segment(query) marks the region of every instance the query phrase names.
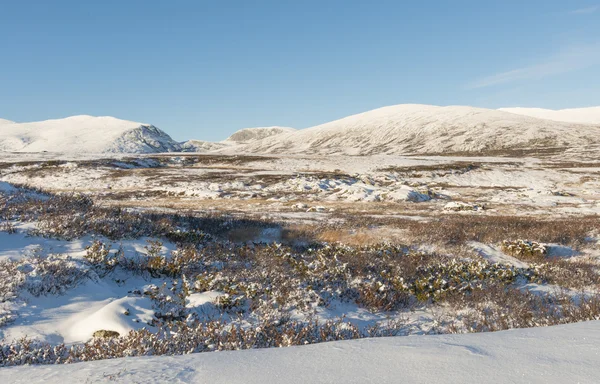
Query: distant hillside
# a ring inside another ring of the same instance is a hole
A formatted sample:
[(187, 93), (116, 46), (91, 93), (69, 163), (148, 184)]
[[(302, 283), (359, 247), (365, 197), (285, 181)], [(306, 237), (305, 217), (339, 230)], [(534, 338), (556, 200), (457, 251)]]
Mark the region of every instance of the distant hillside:
[(199, 152), (197, 153), (209, 152), (223, 148), (228, 146), (228, 144), (224, 143), (204, 141), (200, 140), (190, 140), (180, 144), (182, 151), (187, 152)]
[(578, 147), (600, 143), (600, 126), (594, 126), (537, 119), (503, 111), (461, 106), (442, 107), (426, 105), (414, 105), (410, 104), (386, 107), (351, 116), (311, 128), (282, 134), (246, 144), (242, 150), (251, 153), (287, 153), (364, 155), (371, 154), (408, 154), (470, 152), (483, 153), (509, 149), (567, 147)]
[(282, 134), (291, 133), (297, 131), (293, 128), (285, 127), (274, 126), (272, 127), (266, 127), (248, 128), (240, 130), (235, 133), (225, 140), (225, 142), (232, 142), (237, 144), (260, 140), (269, 137), (277, 136)]
[(179, 144), (163, 131), (151, 125), (117, 119), (113, 117), (96, 117), (83, 115), (60, 119), (36, 122), (4, 124), (0, 130), (0, 151), (23, 152), (39, 152), (43, 151), (73, 153), (146, 153), (176, 151), (180, 150)]
[(516, 114), (538, 118), (556, 121), (577, 123), (590, 124), (600, 124), (600, 106), (598, 107), (580, 108), (557, 110), (553, 110), (537, 108), (501, 108), (500, 110)]
[[(22, 152), (109, 153), (147, 153), (180, 151), (206, 153), (210, 152), (231, 153), (337, 154), (358, 155), (381, 154), (443, 154), (464, 152), (487, 154), (526, 149), (547, 150), (587, 147), (589, 152), (592, 145), (600, 145), (600, 121), (600, 107), (556, 111), (537, 109), (515, 108), (495, 110), (462, 106), (441, 107), (428, 105), (407, 104), (385, 107), (354, 115), (307, 129), (299, 130), (283, 127), (263, 127), (242, 129), (223, 141), (217, 143), (198, 140), (191, 140), (181, 143), (176, 142), (166, 133), (152, 125), (122, 120), (111, 117), (75, 116), (69, 118), (28, 123), (16, 123), (0, 119), (0, 151)], [(559, 120), (570, 120), (579, 122), (568, 122)]]

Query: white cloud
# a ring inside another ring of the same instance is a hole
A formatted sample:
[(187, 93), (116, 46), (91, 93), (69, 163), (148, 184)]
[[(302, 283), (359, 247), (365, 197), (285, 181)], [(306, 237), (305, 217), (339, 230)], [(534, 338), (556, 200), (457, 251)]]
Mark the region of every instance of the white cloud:
[(599, 9), (600, 11), (600, 5), (595, 5), (597, 6), (592, 6), (584, 8), (577, 9), (570, 12), (569, 13), (574, 15), (591, 14), (597, 12)]
[(474, 89), (486, 87), (523, 80), (532, 80), (539, 79), (583, 69), (593, 66), (600, 63), (600, 44), (589, 44), (570, 47), (534, 65), (513, 69), (508, 71), (487, 76), (466, 85), (467, 89)]

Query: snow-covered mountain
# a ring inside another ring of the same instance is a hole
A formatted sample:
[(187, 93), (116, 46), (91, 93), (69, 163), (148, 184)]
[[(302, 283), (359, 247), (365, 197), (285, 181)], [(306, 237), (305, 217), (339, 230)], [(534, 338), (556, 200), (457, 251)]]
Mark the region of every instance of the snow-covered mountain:
[(163, 131), (151, 125), (117, 119), (113, 117), (96, 117), (83, 115), (59, 119), (36, 122), (3, 124), (0, 130), (0, 151), (23, 152), (43, 152), (41, 151), (72, 153), (146, 153), (176, 151), (180, 150), (179, 144)]
[(501, 108), (500, 110), (516, 114), (538, 118), (556, 121), (589, 124), (600, 124), (600, 106), (596, 107), (553, 110), (538, 108)]
[(284, 127), (266, 127), (242, 129), (223, 141), (216, 143), (198, 140), (177, 143), (166, 133), (151, 125), (105, 117), (80, 116), (30, 123), (16, 123), (0, 119), (0, 151), (26, 152), (137, 153), (179, 151), (191, 152), (250, 153), (342, 154), (357, 155), (380, 154), (436, 154), (454, 152), (484, 152), (531, 148), (579, 148), (600, 143), (600, 107), (556, 111), (536, 109), (513, 108), (497, 110), (460, 106), (443, 107), (424, 105), (407, 104), (380, 108), (302, 130)]
[(226, 139), (225, 142), (229, 142), (237, 144), (252, 142), (270, 137), (276, 136), (287, 133), (291, 133), (297, 131), (293, 128), (274, 126), (270, 127), (264, 127), (248, 128), (240, 130), (236, 132)]
[(371, 154), (416, 154), (420, 153), (477, 152), (525, 148), (578, 147), (600, 143), (600, 124), (596, 126), (545, 120), (515, 114), (503, 111), (462, 106), (437, 107), (437, 106), (408, 104), (385, 107), (355, 115), (314, 127), (282, 134), (246, 144), (242, 149), (250, 153), (288, 153), (364, 155)]

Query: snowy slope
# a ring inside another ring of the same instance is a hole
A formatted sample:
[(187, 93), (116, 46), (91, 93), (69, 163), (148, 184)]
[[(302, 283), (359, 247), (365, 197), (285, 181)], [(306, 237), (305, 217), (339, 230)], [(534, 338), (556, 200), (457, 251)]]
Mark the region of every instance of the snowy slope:
[(96, 117), (83, 115), (60, 119), (28, 123), (4, 124), (0, 130), (0, 151), (25, 152), (39, 152), (43, 151), (73, 153), (136, 153), (163, 152), (179, 150), (179, 144), (168, 135), (159, 129), (151, 125), (122, 120), (111, 117)]
[(297, 130), (293, 128), (274, 126), (270, 127), (264, 127), (248, 128), (240, 130), (235, 133), (225, 140), (225, 142), (231, 142), (237, 144), (250, 142), (263, 139), (269, 137), (280, 135), (286, 133), (291, 133)]
[(186, 152), (194, 152), (203, 153), (223, 150), (235, 153), (241, 145), (248, 144), (267, 138), (297, 131), (293, 128), (273, 126), (274, 127), (265, 127), (247, 128), (239, 130), (226, 139), (220, 142), (214, 142), (199, 140), (191, 140), (181, 143), (181, 149)]
[(9, 120), (3, 119), (0, 118), (0, 125), (11, 124), (15, 123), (14, 122)]
[(208, 152), (220, 149), (229, 145), (225, 143), (214, 142), (199, 140), (189, 140), (180, 144), (182, 151), (187, 152), (196, 152), (201, 153)]
[(118, 359), (56, 366), (35, 366), (0, 369), (0, 382), (22, 383), (109, 382), (164, 383), (168, 382), (191, 383), (442, 383), (596, 383), (600, 374), (598, 355), (600, 351), (600, 321), (589, 322), (551, 327), (476, 334), (402, 337), (354, 340), (286, 348), (205, 353), (172, 357), (151, 357)]
[(501, 108), (500, 110), (516, 114), (538, 118), (556, 121), (577, 123), (590, 124), (600, 124), (600, 106), (596, 107), (553, 110), (538, 108)]
[(425, 105), (398, 105), (378, 109), (355, 115), (314, 127), (271, 137), (245, 145), (243, 149), (247, 152), (256, 153), (348, 154), (353, 155), (380, 154), (435, 153), (462, 151), (482, 152), (493, 150), (538, 147), (578, 147), (600, 142), (600, 125), (594, 126), (543, 120), (502, 111), (461, 106), (442, 107)]

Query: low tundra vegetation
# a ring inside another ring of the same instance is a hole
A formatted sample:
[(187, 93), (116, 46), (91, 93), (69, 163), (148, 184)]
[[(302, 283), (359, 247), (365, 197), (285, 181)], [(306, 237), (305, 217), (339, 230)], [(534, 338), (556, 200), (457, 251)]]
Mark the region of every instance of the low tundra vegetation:
[[(101, 279), (115, 281), (134, 276), (148, 283), (142, 287), (134, 287), (128, 295), (151, 298), (154, 315), (145, 328), (122, 334), (110, 329), (98, 329), (94, 337), (81, 345), (50, 344), (28, 338), (0, 342), (0, 365), (69, 363), (127, 356), (167, 355), (224, 350), (276, 347), (369, 337), (404, 335), (411, 333), (414, 323), (409, 316), (415, 311), (436, 313), (428, 333), (459, 333), (493, 331), (521, 327), (545, 326), (600, 318), (599, 273), (593, 259), (547, 259), (544, 246), (537, 241), (557, 240), (558, 232), (548, 223), (536, 241), (509, 241), (502, 244), (505, 252), (530, 262), (526, 268), (490, 262), (476, 255), (460, 255), (422, 250), (421, 243), (352, 245), (319, 241), (305, 233), (302, 244), (229, 242), (227, 234), (231, 229), (249, 227), (271, 227), (279, 224), (226, 217), (196, 216), (192, 214), (160, 214), (97, 206), (89, 197), (77, 195), (49, 195), (42, 198), (12, 198), (4, 201), (0, 217), (13, 227), (20, 222), (35, 222), (34, 235), (68, 240), (88, 235), (96, 236), (82, 258), (34, 253), (19, 260), (0, 260), (0, 327), (8, 326), (18, 315), (18, 304), (30, 297), (64, 294), (78, 285)], [(471, 241), (482, 229), (470, 224), (459, 229), (452, 220), (437, 242)], [(362, 327), (334, 309), (342, 305), (381, 315), (380, 320)], [(522, 229), (523, 235), (533, 239), (535, 225), (523, 222), (511, 223), (502, 217), (498, 230), (505, 239)], [(193, 295), (217, 292), (208, 313), (200, 313), (188, 305)], [(142, 252), (127, 253), (118, 244), (119, 240), (149, 237)], [(582, 225), (566, 231), (565, 243), (581, 241)], [(435, 234), (430, 222), (421, 232), (425, 244)], [(162, 250), (166, 240), (177, 246), (167, 255)], [(532, 286), (554, 287), (541, 293), (528, 290)], [(447, 232), (457, 234), (456, 239), (449, 239)], [(323, 312), (337, 315), (324, 319)], [(491, 220), (486, 229), (494, 230)]]
[(515, 257), (521, 260), (528, 261), (543, 261), (546, 257), (548, 255), (548, 251), (545, 245), (535, 242), (524, 240), (520, 240), (512, 241), (506, 240), (502, 242), (502, 249), (505, 253)]

